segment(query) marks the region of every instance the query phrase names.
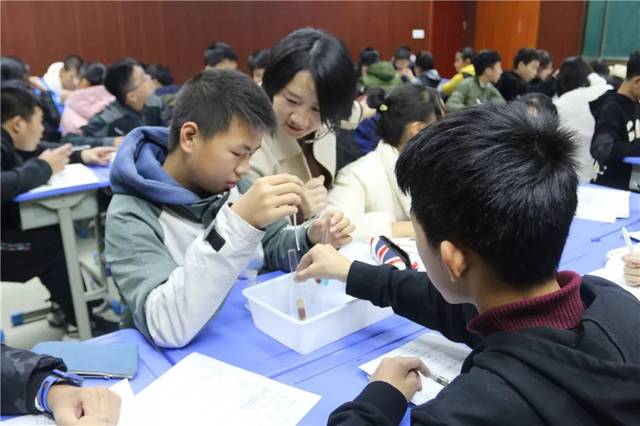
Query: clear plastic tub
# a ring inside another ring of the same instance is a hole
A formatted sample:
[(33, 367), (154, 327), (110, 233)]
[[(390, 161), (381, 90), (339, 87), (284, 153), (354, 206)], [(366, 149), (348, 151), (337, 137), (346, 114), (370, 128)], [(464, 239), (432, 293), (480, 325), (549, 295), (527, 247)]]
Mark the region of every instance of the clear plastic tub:
[[(257, 328), (281, 343), (301, 354), (306, 354), (374, 323), (391, 315), (391, 308), (379, 308), (367, 301), (357, 299), (345, 294), (345, 284), (331, 279), (326, 286), (311, 280), (301, 283), (294, 283), (292, 274), (287, 274), (243, 290), (243, 294), (248, 301), (254, 324)], [(300, 315), (300, 300), (304, 301), (304, 316)]]

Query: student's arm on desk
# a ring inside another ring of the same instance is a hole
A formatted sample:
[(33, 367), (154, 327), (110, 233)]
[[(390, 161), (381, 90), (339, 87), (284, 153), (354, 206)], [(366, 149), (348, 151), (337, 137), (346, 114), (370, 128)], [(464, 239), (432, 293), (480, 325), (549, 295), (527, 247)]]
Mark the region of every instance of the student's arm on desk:
[(478, 314), (476, 308), (469, 304), (452, 305), (447, 302), (430, 281), (426, 273), (414, 271), (401, 271), (387, 265), (376, 266), (354, 261), (350, 268), (347, 280), (346, 293), (355, 297), (371, 301), (375, 305), (383, 307), (391, 306), (395, 313), (426, 327), (441, 332), (444, 336), (453, 341), (465, 343), (470, 346), (474, 346), (475, 338), (466, 328), (466, 323)]
[(17, 196), (32, 189), (45, 184), (50, 178), (52, 174), (51, 168), (44, 159), (34, 158), (27, 161), (21, 166), (6, 171), (2, 171), (0, 180), (1, 182), (1, 202), (4, 203), (11, 200)]
[(623, 123), (619, 118), (623, 113), (615, 106), (610, 105), (605, 107), (596, 123), (590, 150), (592, 156), (597, 160), (600, 165), (616, 164), (622, 162), (624, 157), (636, 156), (640, 156), (640, 139), (630, 143), (628, 140), (616, 140), (617, 136), (620, 131), (615, 125)]
[(135, 197), (121, 196), (112, 200), (107, 219), (106, 250), (114, 279), (131, 311), (136, 327), (160, 347), (181, 347), (189, 343), (221, 307), (242, 269), (249, 263), (264, 233), (245, 222), (226, 205), (222, 207), (212, 225), (189, 245), (184, 256), (184, 265), (177, 265), (163, 241), (163, 230), (157, 218), (143, 202)]
[(88, 123), (81, 128), (82, 134), (76, 134), (70, 133), (63, 137), (63, 142), (77, 146), (82, 145), (91, 145), (92, 147), (101, 146), (114, 146), (119, 138), (108, 136), (109, 128), (108, 124), (100, 117), (96, 115), (97, 116), (92, 117)]

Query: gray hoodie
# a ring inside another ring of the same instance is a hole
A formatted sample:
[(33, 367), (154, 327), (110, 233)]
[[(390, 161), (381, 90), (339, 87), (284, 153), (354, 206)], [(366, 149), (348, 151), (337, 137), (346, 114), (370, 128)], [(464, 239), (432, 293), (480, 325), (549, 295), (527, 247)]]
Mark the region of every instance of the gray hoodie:
[(131, 132), (120, 147), (111, 171), (111, 182), (114, 195), (107, 213), (106, 238), (106, 256), (111, 268), (112, 275), (129, 310), (129, 317), (140, 331), (157, 345), (164, 347), (181, 347), (189, 343), (220, 308), (240, 273), (255, 257), (264, 255), (265, 268), (288, 270), (287, 250), (295, 247), (295, 231), (300, 239), (302, 252), (308, 251), (305, 225), (296, 230), (289, 228), (285, 218), (262, 230), (254, 228), (231, 210), (228, 206), (251, 186), (244, 178), (235, 189), (203, 199), (180, 185), (161, 168), (166, 157), (169, 133), (167, 128), (155, 127), (141, 127)]

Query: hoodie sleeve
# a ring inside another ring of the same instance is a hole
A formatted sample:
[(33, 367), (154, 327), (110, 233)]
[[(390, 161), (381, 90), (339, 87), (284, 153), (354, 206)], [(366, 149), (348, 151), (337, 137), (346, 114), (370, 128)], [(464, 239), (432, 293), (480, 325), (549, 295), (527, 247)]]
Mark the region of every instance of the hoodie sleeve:
[(469, 304), (449, 304), (432, 284), (425, 272), (409, 271), (402, 271), (387, 265), (376, 266), (354, 261), (350, 269), (347, 280), (346, 291), (351, 296), (371, 301), (374, 305), (382, 307), (391, 306), (395, 313), (433, 330), (437, 330), (450, 340), (467, 344), (472, 347), (476, 344), (477, 338), (466, 329), (466, 323), (478, 314), (476, 308)]
[(624, 114), (617, 105), (610, 103), (604, 105), (602, 110), (596, 122), (590, 150), (591, 154), (601, 166), (620, 163), (624, 157), (631, 156), (640, 156), (640, 140), (631, 142), (627, 139), (620, 139), (620, 133), (628, 133), (625, 127)]
[(226, 205), (221, 208), (212, 224), (187, 247), (182, 265), (175, 261), (165, 243), (163, 230), (158, 218), (160, 210), (153, 212), (149, 204), (134, 197), (121, 195), (112, 200), (107, 218), (106, 251), (114, 279), (132, 314), (136, 327), (160, 347), (181, 347), (189, 343), (221, 307), (238, 276), (252, 258), (264, 234), (240, 218)]
[(463, 74), (461, 73), (456, 73), (450, 80), (443, 85), (442, 90), (445, 96), (450, 96), (455, 89), (458, 85), (464, 78)]

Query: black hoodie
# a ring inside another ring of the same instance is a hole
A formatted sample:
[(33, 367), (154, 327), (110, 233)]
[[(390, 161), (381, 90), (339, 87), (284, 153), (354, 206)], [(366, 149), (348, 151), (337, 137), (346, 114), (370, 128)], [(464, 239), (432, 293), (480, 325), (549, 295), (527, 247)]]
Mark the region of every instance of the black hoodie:
[(602, 185), (627, 190), (631, 174), (632, 166), (622, 162), (624, 157), (633, 156), (640, 156), (640, 103), (618, 93), (614, 90), (609, 90), (600, 97), (589, 104), (591, 112), (596, 122), (590, 150), (591, 154), (598, 163), (600, 170), (595, 182)]
[[(349, 273), (347, 292), (357, 297), (369, 299), (378, 306), (392, 306), (395, 312), (442, 333), (451, 340), (466, 343), (474, 348), (464, 363), (460, 375), (433, 400), (413, 409), (411, 416), (412, 425), (630, 425), (640, 423), (640, 301), (618, 286), (600, 278), (585, 275), (579, 289), (585, 308), (578, 329), (566, 330), (543, 327), (530, 328), (515, 332), (499, 332), (483, 337), (468, 332), (465, 325), (477, 312), (472, 305), (449, 305), (429, 281), (426, 274), (409, 271), (398, 271), (386, 266), (376, 267), (355, 262)], [(355, 400), (339, 407), (329, 418), (329, 425), (360, 424), (390, 425), (400, 423), (408, 404), (399, 390), (384, 382), (371, 382)]]

